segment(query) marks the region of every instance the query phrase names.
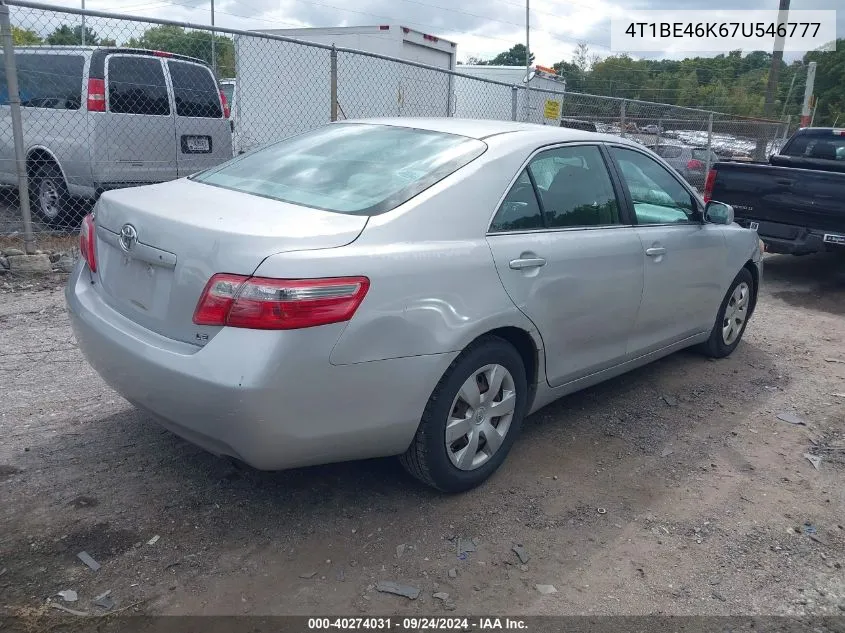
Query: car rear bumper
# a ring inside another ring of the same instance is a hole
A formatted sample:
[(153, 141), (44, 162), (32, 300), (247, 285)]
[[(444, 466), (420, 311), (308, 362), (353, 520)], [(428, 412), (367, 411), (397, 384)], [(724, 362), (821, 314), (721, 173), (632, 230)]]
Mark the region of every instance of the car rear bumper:
[[(825, 235), (834, 235), (845, 236), (845, 231), (838, 231), (828, 232), (778, 223), (760, 221), (757, 231), (760, 238), (766, 246), (766, 252), (785, 254), (802, 255), (845, 248), (845, 245), (838, 244), (825, 241)], [(747, 219), (738, 219), (737, 222), (744, 227), (749, 227), (751, 220)]]
[(329, 353), (345, 325), (341, 324), (285, 332), (224, 328), (202, 348), (163, 337), (142, 327), (110, 308), (101, 298), (86, 266), (80, 261), (66, 287), (66, 298), (77, 343), (87, 360), (112, 388), (173, 432), (213, 453), (235, 457), (259, 469), (272, 470), (403, 453), (412, 440), (431, 391), (457, 354), (435, 354), (339, 366), (329, 364)]

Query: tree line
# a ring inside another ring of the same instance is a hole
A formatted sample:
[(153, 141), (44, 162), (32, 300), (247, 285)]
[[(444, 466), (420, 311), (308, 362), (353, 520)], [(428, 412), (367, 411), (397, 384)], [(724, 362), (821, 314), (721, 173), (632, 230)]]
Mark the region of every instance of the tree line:
[[(763, 115), (766, 85), (772, 58), (771, 52), (755, 51), (744, 55), (739, 50), (711, 57), (696, 57), (679, 60), (634, 59), (625, 53), (602, 58), (591, 52), (587, 44), (580, 43), (569, 61), (561, 60), (552, 67), (567, 80), (567, 90), (586, 94), (624, 98), (712, 110), (739, 116), (759, 117)], [(814, 125), (832, 125), (837, 122), (845, 124), (845, 39), (838, 39), (835, 52), (812, 51), (790, 64), (781, 62), (775, 102), (769, 117), (779, 119), (785, 115), (791, 115), (794, 122), (801, 109), (807, 73), (807, 65), (811, 60), (817, 63), (814, 92), (819, 102)], [(498, 65), (526, 66), (525, 44), (518, 44), (488, 60), (469, 58), (468, 63)]]

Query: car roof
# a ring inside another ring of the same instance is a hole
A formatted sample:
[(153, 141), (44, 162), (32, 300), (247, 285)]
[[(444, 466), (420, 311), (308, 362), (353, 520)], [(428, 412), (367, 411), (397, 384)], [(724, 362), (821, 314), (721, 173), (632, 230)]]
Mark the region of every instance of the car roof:
[(635, 146), (640, 146), (639, 144), (615, 135), (603, 134), (571, 128), (561, 127), (557, 124), (552, 125), (481, 119), (439, 118), (394, 117), (396, 118), (378, 118), (349, 120), (345, 123), (359, 123), (383, 125), (433, 131), (464, 136), (481, 140), (501, 134), (542, 135), (544, 142), (560, 142), (586, 140), (614, 142)]

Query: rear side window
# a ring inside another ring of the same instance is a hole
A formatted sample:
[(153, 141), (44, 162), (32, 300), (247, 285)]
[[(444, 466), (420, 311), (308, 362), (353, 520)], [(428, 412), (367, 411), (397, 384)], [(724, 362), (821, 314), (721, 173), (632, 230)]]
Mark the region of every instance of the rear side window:
[(114, 113), (153, 115), (170, 115), (170, 107), (163, 69), (159, 59), (140, 56), (109, 56), (107, 63), (108, 103), (110, 111)]
[(354, 215), (376, 215), (394, 209), (480, 156), (486, 149), (486, 144), (479, 140), (452, 134), (394, 126), (370, 124), (332, 124), (282, 141), (243, 156), (194, 176), (195, 181), (299, 205)]
[(223, 114), (218, 89), (210, 71), (206, 68), (197, 64), (175, 61), (168, 61), (167, 63), (173, 85), (177, 116), (212, 118), (221, 118)]
[[(22, 107), (44, 108), (66, 110), (78, 110), (81, 106), (81, 96), (83, 80), (84, 57), (79, 55), (31, 54), (17, 53), (15, 59)], [(5, 72), (4, 57), (0, 54), (0, 103), (8, 105), (9, 97)]]

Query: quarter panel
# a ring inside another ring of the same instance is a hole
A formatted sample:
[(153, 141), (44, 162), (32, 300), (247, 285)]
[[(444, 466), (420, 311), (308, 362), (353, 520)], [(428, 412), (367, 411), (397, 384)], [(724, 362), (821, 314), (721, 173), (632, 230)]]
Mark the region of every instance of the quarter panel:
[(342, 365), (394, 358), (460, 351), (481, 334), (500, 327), (513, 326), (532, 332), (533, 325), (510, 301), (497, 275), (490, 251), (483, 239), (410, 243), (399, 243), (380, 246), (357, 243), (330, 251), (310, 251), (283, 253), (268, 258), (256, 271), (255, 275), (274, 277), (322, 277), (352, 275), (366, 275), (370, 280), (370, 290), (332, 351), (331, 364)]

